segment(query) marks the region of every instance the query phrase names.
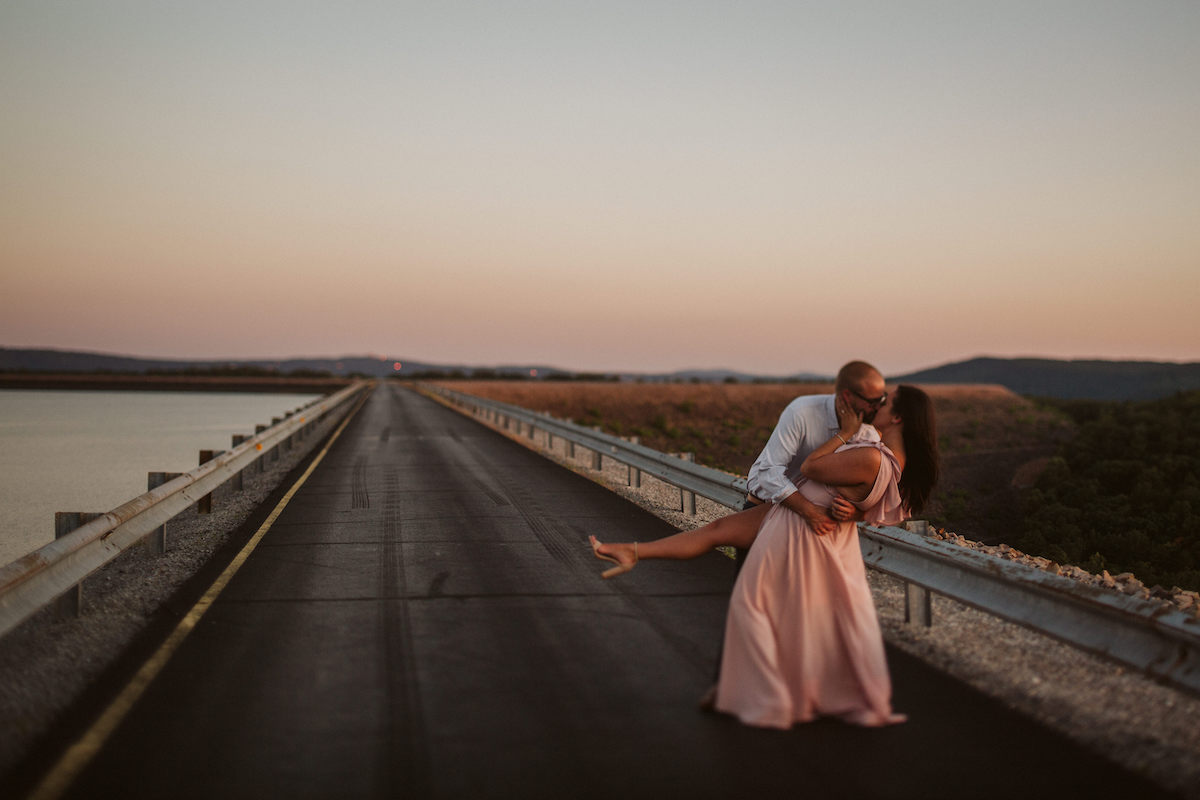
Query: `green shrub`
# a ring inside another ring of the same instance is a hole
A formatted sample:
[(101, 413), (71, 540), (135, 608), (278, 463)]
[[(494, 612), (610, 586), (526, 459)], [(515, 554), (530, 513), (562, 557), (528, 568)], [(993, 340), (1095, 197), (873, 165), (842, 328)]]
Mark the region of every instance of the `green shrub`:
[(1022, 534), (1013, 544), (1022, 550), (1093, 571), (1132, 572), (1145, 584), (1200, 589), (1200, 392), (1186, 392), (1164, 400), (1141, 402), (1064, 402), (1058, 406), (1078, 423), (1078, 433), (1049, 464), (1024, 504)]

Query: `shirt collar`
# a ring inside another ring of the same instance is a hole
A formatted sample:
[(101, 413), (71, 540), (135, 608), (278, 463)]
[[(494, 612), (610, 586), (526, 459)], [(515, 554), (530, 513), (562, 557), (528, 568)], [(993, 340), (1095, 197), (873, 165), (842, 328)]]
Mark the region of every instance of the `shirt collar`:
[(836, 395), (829, 395), (826, 400), (824, 407), (827, 415), (827, 424), (832, 432), (840, 428), (837, 418), (835, 403), (836, 401)]

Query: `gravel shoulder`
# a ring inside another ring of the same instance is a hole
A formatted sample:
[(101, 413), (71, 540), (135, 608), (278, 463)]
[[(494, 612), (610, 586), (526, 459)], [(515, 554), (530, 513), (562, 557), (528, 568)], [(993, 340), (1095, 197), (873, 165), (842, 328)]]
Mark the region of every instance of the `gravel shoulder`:
[[(941, 597), (934, 597), (934, 626), (925, 628), (904, 624), (902, 582), (869, 570), (881, 625), (888, 642), (1116, 761), (1191, 800), (1200, 800), (1200, 697), (1166, 687), (1108, 661)], [(0, 719), (4, 720), (0, 746), (0, 777), (14, 769), (76, 701), (162, 611), (165, 603), (220, 550), (300, 462), (329, 434), (337, 420), (326, 420), (311, 434), (259, 474), (246, 474), (243, 491), (217, 490), (212, 515), (185, 512), (168, 524), (169, 550), (163, 556), (135, 547), (87, 580), (84, 591), (86, 618), (59, 620), (49, 610), (36, 615), (0, 642)], [(684, 531), (729, 513), (728, 509), (698, 497), (695, 517), (683, 514), (680, 490), (644, 475), (638, 489), (628, 486), (628, 469), (606, 458), (602, 471), (591, 470), (591, 456), (580, 448), (578, 459), (569, 459), (561, 438), (548, 450), (544, 432), (533, 438), (508, 436), (629, 499)]]

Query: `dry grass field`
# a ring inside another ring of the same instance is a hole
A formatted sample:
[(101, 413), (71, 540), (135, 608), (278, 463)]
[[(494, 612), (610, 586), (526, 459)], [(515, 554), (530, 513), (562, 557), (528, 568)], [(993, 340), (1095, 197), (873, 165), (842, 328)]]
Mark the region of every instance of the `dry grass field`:
[[(447, 382), (446, 387), (543, 412), (622, 436), (637, 436), (644, 445), (666, 452), (694, 452), (698, 462), (736, 474), (745, 474), (774, 427), (783, 408), (797, 395), (832, 391), (831, 384), (683, 384), (498, 381)], [(1020, 491), (1036, 477), (1038, 467), (1072, 431), (1064, 418), (996, 385), (932, 385), (923, 387), (935, 401), (944, 474), (927, 515), (937, 525), (988, 543), (1001, 543), (1017, 520)]]

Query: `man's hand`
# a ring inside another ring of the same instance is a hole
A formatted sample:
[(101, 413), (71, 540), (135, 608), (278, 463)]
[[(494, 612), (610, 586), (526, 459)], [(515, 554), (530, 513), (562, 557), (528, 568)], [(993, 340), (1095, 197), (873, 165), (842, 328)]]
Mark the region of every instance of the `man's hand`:
[(833, 533), (837, 530), (838, 525), (837, 521), (830, 517), (826, 511), (817, 506), (814, 506), (815, 511), (810, 511), (806, 509), (803, 515), (808, 523), (811, 530), (818, 535), (824, 536)]
[(836, 531), (838, 523), (830, 517), (827, 509), (811, 502), (799, 492), (795, 492), (782, 500), (781, 504), (803, 517), (808, 523), (811, 530), (819, 535), (826, 535)]

